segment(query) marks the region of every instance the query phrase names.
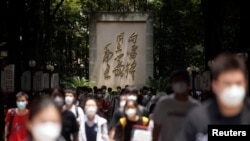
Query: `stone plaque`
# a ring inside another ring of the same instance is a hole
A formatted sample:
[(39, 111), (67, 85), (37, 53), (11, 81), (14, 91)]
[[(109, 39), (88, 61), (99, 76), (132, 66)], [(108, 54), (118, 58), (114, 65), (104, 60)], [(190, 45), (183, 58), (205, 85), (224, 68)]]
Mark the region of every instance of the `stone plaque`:
[(138, 13), (119, 14), (117, 13), (99, 13), (94, 16), (90, 25), (90, 67), (89, 65), (90, 79), (91, 81), (95, 81), (98, 87), (105, 85), (109, 87), (113, 87), (129, 85), (135, 85), (139, 87), (143, 86), (149, 76), (153, 76), (153, 37), (152, 22), (148, 18), (148, 14)]

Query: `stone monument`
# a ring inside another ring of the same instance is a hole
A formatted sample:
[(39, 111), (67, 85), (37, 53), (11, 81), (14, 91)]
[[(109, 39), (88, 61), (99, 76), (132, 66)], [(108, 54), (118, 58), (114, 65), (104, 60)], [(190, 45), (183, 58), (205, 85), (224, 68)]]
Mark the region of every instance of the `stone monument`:
[(139, 87), (143, 86), (149, 76), (153, 76), (153, 31), (152, 20), (150, 20), (147, 13), (105, 13), (97, 13), (91, 16), (90, 29), (90, 35), (89, 33), (90, 40), (89, 59), (89, 64), (90, 80), (95, 82), (98, 87), (105, 85), (109, 87), (113, 87), (129, 85), (135, 85)]

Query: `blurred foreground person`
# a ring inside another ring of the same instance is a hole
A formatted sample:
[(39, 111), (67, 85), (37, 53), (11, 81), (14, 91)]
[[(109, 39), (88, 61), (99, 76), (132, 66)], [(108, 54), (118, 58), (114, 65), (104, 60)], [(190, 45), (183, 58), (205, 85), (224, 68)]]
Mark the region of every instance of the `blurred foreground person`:
[(247, 76), (246, 67), (243, 59), (238, 56), (230, 54), (221, 54), (215, 59), (215, 63), (211, 66), (212, 80), (212, 89), (216, 97), (206, 102), (200, 107), (196, 108), (191, 112), (189, 114), (185, 122), (181, 131), (176, 140), (177, 141), (208, 141), (208, 125), (215, 124), (227, 125), (230, 124), (250, 124), (250, 113), (249, 104), (245, 98), (246, 94), (247, 80)]
[(61, 113), (58, 109), (54, 103), (51, 99), (39, 99), (34, 102), (31, 107), (29, 117), (27, 123), (27, 127), (31, 135), (30, 139), (27, 141), (65, 141), (64, 139), (60, 137), (62, 127), (61, 122)]
[(141, 116), (138, 112), (139, 105), (138, 105), (137, 101), (133, 100), (127, 100), (126, 104), (124, 108), (125, 116), (119, 119), (118, 125), (117, 125), (115, 133), (115, 141), (131, 141), (132, 136), (132, 132), (134, 128), (135, 124), (136, 125), (148, 126), (149, 122), (149, 120), (147, 117)]
[(84, 119), (84, 125), (82, 130), (81, 130), (83, 133), (83, 141), (109, 141), (108, 133), (107, 120), (103, 118), (98, 115), (97, 114), (98, 109), (96, 100), (94, 99), (87, 99), (84, 106), (84, 110), (86, 114), (86, 115)]
[(26, 120), (27, 120), (29, 115), (29, 111), (26, 107), (28, 103), (28, 96), (27, 94), (23, 92), (19, 92), (16, 96), (16, 100), (17, 108), (13, 108), (8, 110), (5, 120), (6, 123), (5, 128), (5, 141), (23, 141), (27, 139), (28, 135), (26, 128)]
[[(78, 141), (78, 133), (79, 129), (77, 121), (74, 115), (71, 111), (67, 110), (63, 110), (64, 100), (64, 91), (58, 88), (54, 88), (51, 94), (51, 97), (58, 108), (61, 112), (62, 120), (62, 130), (61, 134), (64, 138), (67, 141)], [(70, 138), (73, 137), (73, 139)]]
[[(113, 140), (115, 132), (115, 128), (118, 122), (121, 117), (119, 115), (119, 117), (115, 115), (112, 120), (110, 124), (110, 130), (109, 134), (110, 140)], [(119, 113), (123, 113), (124, 111), (124, 107), (126, 103), (126, 97), (125, 95), (121, 95), (119, 100), (120, 100), (118, 109), (116, 109), (116, 113), (115, 113), (116, 115), (119, 111)]]
[(189, 77), (188, 72), (180, 70), (172, 73), (170, 80), (174, 93), (168, 96), (164, 96), (159, 102), (156, 106), (153, 113), (153, 120), (154, 124), (153, 135), (153, 141), (174, 141), (175, 138), (180, 129), (182, 121), (186, 116), (190, 110), (194, 107), (198, 105), (198, 102), (192, 98), (189, 94), (189, 88), (190, 86), (189, 81)]

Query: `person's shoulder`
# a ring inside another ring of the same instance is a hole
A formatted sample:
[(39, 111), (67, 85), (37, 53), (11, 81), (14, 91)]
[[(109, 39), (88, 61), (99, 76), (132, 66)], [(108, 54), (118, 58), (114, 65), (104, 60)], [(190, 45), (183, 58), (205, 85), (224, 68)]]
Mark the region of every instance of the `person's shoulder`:
[(174, 94), (169, 94), (171, 95), (166, 95), (161, 97), (158, 102), (159, 105), (163, 104), (161, 103), (166, 103), (170, 101), (174, 101)]
[(197, 119), (194, 117), (198, 117), (207, 115), (208, 113), (209, 108), (211, 108), (212, 103), (213, 105), (213, 100), (208, 100), (203, 103), (199, 105), (201, 106), (197, 106), (190, 110), (189, 115), (188, 117), (192, 117), (193, 119)]
[(98, 115), (96, 115), (98, 124), (103, 125), (103, 124), (107, 124), (107, 120), (104, 118)]
[(192, 104), (197, 105), (201, 105), (201, 102), (197, 100), (190, 96), (189, 98), (189, 102)]

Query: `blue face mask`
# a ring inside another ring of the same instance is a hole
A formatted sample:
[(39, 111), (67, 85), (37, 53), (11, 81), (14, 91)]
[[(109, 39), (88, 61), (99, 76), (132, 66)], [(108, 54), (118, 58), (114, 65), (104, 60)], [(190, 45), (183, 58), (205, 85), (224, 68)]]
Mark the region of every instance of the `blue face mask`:
[(16, 102), (17, 106), (20, 110), (22, 110), (26, 108), (26, 103), (24, 102)]

